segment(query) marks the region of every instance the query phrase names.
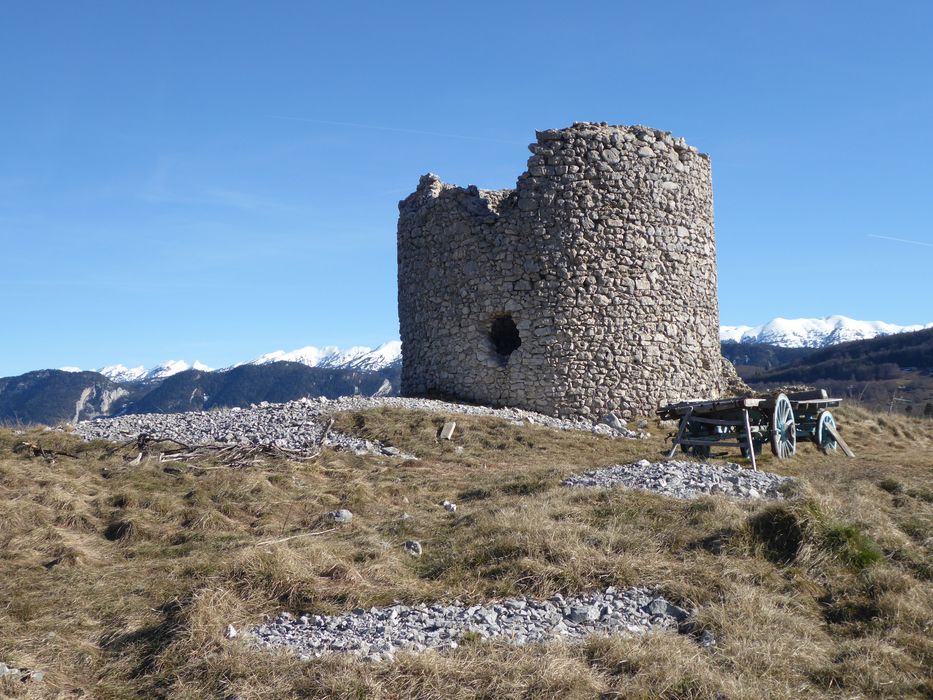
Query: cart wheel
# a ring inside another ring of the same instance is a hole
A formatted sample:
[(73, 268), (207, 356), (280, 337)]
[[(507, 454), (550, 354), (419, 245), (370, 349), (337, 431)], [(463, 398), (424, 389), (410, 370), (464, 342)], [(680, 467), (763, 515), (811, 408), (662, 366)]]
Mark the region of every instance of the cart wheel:
[(793, 456), (796, 450), (796, 430), (792, 406), (786, 395), (781, 393), (776, 397), (771, 428), (771, 447), (773, 453), (779, 460)]
[[(688, 438), (711, 438), (715, 433), (713, 427), (709, 425), (700, 423), (695, 423), (690, 425)], [(709, 445), (690, 445), (684, 452), (702, 460), (708, 459), (710, 455), (711, 449)]]
[(830, 432), (825, 426), (836, 426), (834, 418), (828, 409), (819, 413), (817, 419), (816, 442), (819, 447), (826, 453), (837, 450), (837, 442)]
[[(753, 440), (753, 447), (755, 456), (760, 456), (762, 452), (762, 443)], [(744, 458), (749, 459), (748, 448), (742, 445), (741, 449), (741, 453)]]

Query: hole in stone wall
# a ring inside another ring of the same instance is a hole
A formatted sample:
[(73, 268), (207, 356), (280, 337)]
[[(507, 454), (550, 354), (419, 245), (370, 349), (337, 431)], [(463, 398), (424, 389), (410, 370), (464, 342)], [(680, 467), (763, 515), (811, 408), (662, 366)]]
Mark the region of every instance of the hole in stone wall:
[(497, 353), (504, 357), (508, 357), (513, 352), (521, 346), (521, 339), (515, 322), (510, 314), (504, 314), (495, 317), (492, 322), (490, 333), (490, 338)]

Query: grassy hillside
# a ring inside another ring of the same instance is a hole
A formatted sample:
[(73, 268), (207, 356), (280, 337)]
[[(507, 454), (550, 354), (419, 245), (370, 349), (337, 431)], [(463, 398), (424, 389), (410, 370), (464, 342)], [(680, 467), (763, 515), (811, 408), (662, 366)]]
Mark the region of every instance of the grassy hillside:
[(767, 344), (738, 343), (734, 341), (721, 342), (721, 351), (723, 356), (735, 365), (741, 376), (761, 372), (799, 361), (816, 351), (812, 348), (788, 348)]
[[(128, 464), (133, 454), (54, 432), (0, 433), (0, 661), (47, 672), (41, 684), (0, 681), (0, 697), (177, 698), (671, 698), (930, 697), (933, 662), (933, 422), (881, 416), (851, 407), (839, 413), (843, 431), (860, 458), (821, 455), (808, 446), (786, 463), (763, 457), (762, 468), (802, 478), (799, 499), (777, 505), (709, 497), (685, 502), (631, 491), (569, 491), (558, 484), (569, 473), (623, 461), (657, 457), (664, 444), (661, 435), (638, 443), (459, 416), (454, 441), (435, 440), (445, 416), (387, 409), (339, 416), (338, 427), (418, 453), (419, 462), (325, 451), (314, 463), (271, 462), (235, 471), (218, 465)], [(542, 596), (612, 586), (655, 585), (674, 601), (697, 611), (698, 630), (712, 630), (719, 643), (705, 651), (688, 635), (663, 634), (519, 648), (475, 641), (449, 653), (402, 654), (392, 663), (369, 664), (335, 656), (310, 662), (251, 648), (243, 637), (224, 639), (227, 623), (241, 629), (281, 610), (326, 613), (399, 601), (481, 600), (520, 593)], [(354, 523), (332, 531), (320, 515), (339, 506), (354, 511)], [(24, 440), (72, 454), (49, 459), (15, 447)], [(411, 537), (423, 542), (424, 557), (410, 558), (400, 545)], [(445, 498), (460, 505), (452, 515), (438, 505)]]
[[(82, 417), (96, 415), (101, 406), (101, 396), (106, 393), (128, 393), (119, 386), (97, 372), (69, 372), (58, 370), (41, 370), (13, 377), (0, 378), (0, 424), (42, 423), (53, 424), (62, 421), (72, 420), (78, 405), (83, 403)], [(123, 395), (112, 408), (120, 408), (129, 397)]]
[(903, 370), (933, 371), (933, 329), (911, 332), (840, 344), (817, 350), (790, 364), (761, 374), (759, 379), (779, 382), (788, 380), (810, 382), (822, 379), (864, 381), (894, 379)]
[[(905, 333), (846, 343), (807, 352), (802, 356), (781, 366), (741, 364), (743, 358), (738, 356), (740, 376), (754, 388), (761, 389), (789, 384), (806, 384), (828, 389), (835, 396), (854, 398), (865, 404), (886, 410), (892, 409), (898, 413), (910, 412), (916, 415), (933, 415), (933, 328), (912, 333)], [(767, 360), (766, 353), (764, 358), (754, 355), (744, 359)]]

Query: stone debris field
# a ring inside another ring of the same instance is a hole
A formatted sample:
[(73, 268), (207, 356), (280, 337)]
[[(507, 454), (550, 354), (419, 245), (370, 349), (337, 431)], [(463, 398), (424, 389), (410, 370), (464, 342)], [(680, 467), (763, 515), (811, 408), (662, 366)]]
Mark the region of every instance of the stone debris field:
[(617, 486), (650, 491), (676, 498), (687, 499), (705, 495), (722, 495), (731, 497), (781, 499), (785, 497), (784, 490), (794, 479), (767, 472), (750, 470), (734, 464), (717, 465), (684, 461), (667, 461), (652, 463), (646, 459), (635, 463), (611, 466), (568, 477), (562, 482), (565, 486), (578, 487), (612, 488)]
[[(363, 609), (329, 616), (305, 615), (295, 618), (287, 612), (248, 631), (243, 637), (264, 649), (285, 648), (305, 660), (333, 653), (348, 653), (370, 661), (390, 660), (396, 652), (453, 649), (466, 641), (478, 639), (502, 640), (517, 645), (562, 639), (573, 640), (592, 634), (642, 634), (652, 631), (693, 631), (689, 613), (648, 588), (610, 589), (566, 598), (559, 594), (545, 601), (521, 597), (483, 605), (455, 602)], [(74, 428), (83, 439), (131, 440), (143, 433), (192, 445), (267, 445), (298, 452), (311, 452), (322, 446), (368, 453), (415, 458), (394, 448), (330, 430), (336, 412), (390, 407), (443, 413), (498, 417), (519, 425), (533, 424), (560, 430), (575, 430), (616, 437), (641, 438), (647, 434), (628, 429), (626, 422), (612, 413), (597, 424), (584, 420), (561, 419), (517, 409), (498, 409), (424, 399), (346, 397), (338, 399), (304, 399), (288, 403), (183, 413), (135, 415), (81, 422)], [(611, 466), (570, 476), (561, 483), (569, 487), (611, 488), (622, 486), (682, 499), (711, 495), (745, 498), (783, 499), (792, 479), (731, 464), (718, 465), (683, 461), (641, 462)], [(326, 514), (331, 523), (351, 523), (353, 515), (345, 509)], [(413, 557), (422, 556), (421, 544), (412, 540), (404, 546)], [(709, 647), (716, 642), (708, 632), (697, 638), (701, 646)], [(450, 512), (456, 512), (456, 505), (446, 500), (442, 505)], [(226, 635), (231, 638), (239, 634), (231, 625)], [(455, 423), (448, 421), (444, 429), (452, 432)]]
[(37, 670), (31, 670), (14, 667), (0, 661), (0, 679), (9, 678), (15, 679), (24, 683), (32, 681), (41, 682), (44, 678), (45, 672)]
[(84, 440), (99, 439), (126, 441), (145, 433), (163, 439), (176, 440), (187, 445), (221, 444), (268, 445), (294, 451), (311, 451), (320, 445), (357, 452), (412, 457), (380, 443), (357, 438), (329, 429), (330, 418), (339, 411), (355, 411), (387, 407), (500, 418), (516, 424), (533, 424), (555, 429), (581, 431), (616, 437), (639, 438), (644, 434), (629, 429), (621, 422), (614, 422), (614, 426), (577, 419), (562, 419), (518, 409), (507, 408), (499, 409), (425, 399), (386, 397), (343, 397), (333, 400), (323, 398), (305, 399), (279, 404), (264, 403), (247, 408), (227, 408), (208, 411), (162, 414), (137, 414), (79, 422), (74, 429)]
[[(333, 616), (303, 615), (297, 619), (285, 612), (273, 621), (256, 627), (251, 633), (253, 641), (264, 648), (286, 647), (305, 660), (331, 653), (350, 653), (371, 661), (390, 659), (395, 652), (458, 648), (465, 635), (485, 639), (501, 639), (516, 645), (562, 639), (580, 639), (590, 634), (643, 634), (652, 630), (689, 631), (688, 612), (645, 588), (621, 590), (609, 587), (605, 591), (567, 598), (558, 594), (547, 600), (534, 600), (523, 596), (485, 605), (468, 605), (457, 601), (453, 603), (361, 609)], [(715, 642), (707, 632), (699, 640), (705, 647)]]

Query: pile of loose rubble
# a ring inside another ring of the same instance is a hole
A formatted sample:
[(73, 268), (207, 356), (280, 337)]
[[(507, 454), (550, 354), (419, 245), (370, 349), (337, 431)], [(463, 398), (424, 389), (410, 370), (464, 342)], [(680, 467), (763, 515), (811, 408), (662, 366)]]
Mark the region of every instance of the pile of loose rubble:
[(624, 421), (611, 414), (598, 424), (582, 418), (560, 418), (517, 408), (495, 408), (479, 405), (452, 403), (430, 399), (395, 397), (339, 397), (333, 400), (321, 399), (316, 400), (329, 407), (328, 412), (355, 410), (362, 410), (387, 406), (404, 409), (500, 418), (517, 425), (532, 424), (555, 429), (596, 433), (604, 436), (638, 439), (645, 437), (645, 433), (629, 429)]
[(671, 461), (652, 463), (645, 459), (636, 463), (606, 467), (571, 476), (562, 482), (565, 486), (609, 488), (619, 486), (655, 492), (677, 498), (687, 499), (706, 494), (716, 494), (741, 498), (760, 498), (783, 499), (786, 486), (794, 479), (771, 473), (746, 469), (736, 464), (717, 465), (684, 461)]
[(144, 433), (163, 439), (175, 440), (186, 445), (220, 444), (233, 445), (271, 445), (286, 450), (310, 452), (322, 445), (362, 453), (370, 453), (412, 457), (380, 443), (357, 438), (329, 429), (330, 418), (336, 412), (388, 407), (501, 418), (517, 424), (534, 424), (562, 430), (577, 430), (618, 437), (637, 438), (643, 434), (628, 429), (624, 424), (593, 424), (587, 421), (562, 419), (517, 409), (500, 409), (422, 399), (386, 397), (377, 398), (357, 397), (344, 397), (337, 399), (306, 399), (280, 404), (263, 403), (246, 408), (233, 407), (208, 411), (162, 414), (135, 414), (79, 422), (74, 429), (84, 439), (130, 440)]
[(30, 681), (39, 682), (43, 680), (45, 675), (43, 671), (23, 669), (12, 667), (5, 663), (0, 662), (0, 679), (5, 678), (12, 678), (17, 679), (25, 683)]
[[(476, 638), (499, 638), (516, 645), (563, 638), (578, 639), (592, 633), (615, 634), (640, 634), (653, 630), (689, 629), (688, 612), (646, 588), (634, 588), (620, 591), (611, 586), (606, 591), (565, 598), (559, 594), (544, 602), (520, 597), (488, 605), (467, 605), (458, 601), (448, 605), (440, 604), (362, 609), (334, 616), (304, 615), (296, 619), (284, 612), (275, 620), (251, 630), (253, 639), (263, 648), (286, 647), (305, 660), (331, 653), (349, 653), (374, 661), (390, 658), (398, 651), (421, 651), (431, 648), (457, 648), (466, 634)], [(708, 633), (699, 642), (707, 646), (714, 642)]]

